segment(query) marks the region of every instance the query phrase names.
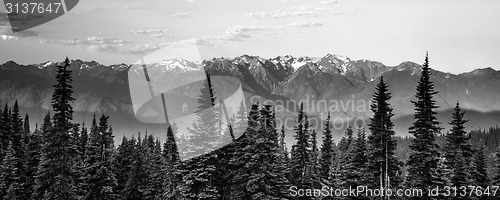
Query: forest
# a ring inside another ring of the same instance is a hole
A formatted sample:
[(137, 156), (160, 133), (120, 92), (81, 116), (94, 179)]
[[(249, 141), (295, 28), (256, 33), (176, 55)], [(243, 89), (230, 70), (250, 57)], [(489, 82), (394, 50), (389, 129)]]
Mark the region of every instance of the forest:
[[(229, 145), (200, 154), (226, 139), (220, 136), (221, 128), (217, 122), (221, 114), (214, 107), (216, 101), (209, 76), (198, 100), (200, 111), (188, 138), (179, 137), (176, 124), (166, 125), (166, 140), (162, 141), (147, 132), (131, 137), (122, 137), (120, 145), (115, 146), (113, 129), (106, 114), (95, 115), (90, 125), (75, 123), (73, 117), (72, 74), (68, 68), (70, 63), (68, 57), (58, 69), (51, 102), (52, 111), (46, 114), (45, 119), (33, 129), (29, 125), (29, 115), (22, 117), (17, 101), (12, 105), (5, 104), (0, 110), (0, 198), (5, 199), (116, 200), (197, 199), (411, 199), (498, 199), (497, 189), (500, 184), (500, 130), (498, 126), (469, 132), (465, 131), (469, 120), (457, 102), (450, 124), (452, 129), (444, 133), (436, 116), (436, 111), (439, 107), (432, 98), (439, 92), (434, 89), (427, 55), (416, 90), (414, 122), (409, 131), (413, 137), (398, 137), (393, 129), (390, 86), (381, 77), (374, 93), (371, 106), (372, 115), (367, 127), (358, 129), (348, 128), (340, 141), (334, 141), (330, 114), (323, 123), (322, 144), (318, 144), (318, 133), (312, 129), (304, 106), (300, 105), (295, 117), (294, 143), (289, 150), (285, 141), (285, 128), (276, 126), (276, 113), (271, 105), (254, 104), (238, 113), (228, 125)], [(411, 189), (423, 189), (420, 196), (349, 195), (345, 196), (325, 195), (325, 188), (344, 189), (363, 187), (382, 190)], [(246, 127), (242, 136), (235, 137), (232, 131)], [(194, 156), (187, 155), (190, 159), (181, 159), (181, 154), (186, 153)], [(436, 194), (427, 189), (440, 188)]]

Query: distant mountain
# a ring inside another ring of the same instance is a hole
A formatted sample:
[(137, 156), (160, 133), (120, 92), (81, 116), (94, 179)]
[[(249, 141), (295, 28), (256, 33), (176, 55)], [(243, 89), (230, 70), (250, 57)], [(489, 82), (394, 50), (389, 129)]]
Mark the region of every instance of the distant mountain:
[[(198, 64), (182, 59), (166, 60), (148, 65), (152, 69), (149, 73), (163, 73), (182, 79), (177, 75), (203, 69), (214, 75), (223, 75), (235, 77), (242, 81), (247, 103), (256, 95), (279, 102), (283, 102), (288, 111), (293, 111), (298, 102), (307, 100), (306, 106), (310, 114), (319, 118), (327, 112), (326, 108), (338, 108), (331, 114), (335, 117), (344, 120), (359, 118), (366, 119), (370, 116), (369, 105), (378, 79), (383, 75), (393, 96), (391, 103), (397, 118), (404, 122), (413, 112), (413, 106), (411, 102), (414, 98), (415, 90), (422, 67), (414, 62), (404, 62), (396, 66), (387, 66), (377, 61), (363, 60), (353, 60), (345, 56), (329, 54), (320, 58), (306, 57), (280, 56), (268, 59), (256, 56), (245, 55), (234, 58), (214, 58)], [(94, 112), (110, 114), (116, 121), (112, 121), (115, 131), (130, 135), (151, 127), (134, 119), (128, 87), (128, 71), (131, 65), (123, 64), (105, 66), (93, 61), (72, 60), (70, 68), (73, 72), (75, 94), (76, 100), (73, 104), (77, 114), (75, 121), (88, 121)], [(432, 70), (432, 79), (439, 94), (435, 98), (440, 107), (439, 112), (447, 113), (459, 100), (464, 109), (471, 110), (476, 117), (482, 113), (497, 113), (500, 109), (500, 72), (490, 68), (476, 70), (458, 75)], [(50, 109), (52, 86), (55, 82), (56, 66), (62, 63), (48, 62), (24, 66), (10, 61), (0, 65), (0, 102), (2, 106), (6, 101), (11, 105), (16, 98), (24, 111), (33, 113), (32, 122), (40, 122), (43, 116), (44, 110)], [(196, 97), (195, 92), (186, 90), (185, 95)], [(500, 117), (490, 121), (493, 125), (500, 123)], [(405, 127), (398, 127), (398, 130), (405, 130)]]

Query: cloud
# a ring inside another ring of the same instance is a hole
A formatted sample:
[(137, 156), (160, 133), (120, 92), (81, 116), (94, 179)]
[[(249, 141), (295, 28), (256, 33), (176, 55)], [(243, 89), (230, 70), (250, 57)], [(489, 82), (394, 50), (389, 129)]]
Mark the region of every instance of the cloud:
[(303, 28), (316, 27), (324, 26), (324, 24), (319, 22), (303, 22), (301, 23), (291, 23), (290, 26), (303, 27)]
[(165, 34), (169, 31), (167, 30), (152, 29), (144, 30), (138, 29), (140, 30), (132, 30), (132, 32), (138, 35), (147, 35), (151, 37), (161, 37), (165, 36)]
[(303, 2), (303, 0), (282, 0), (283, 3), (292, 3)]
[(187, 18), (191, 17), (192, 16), (188, 13), (177, 13), (170, 16), (172, 16), (172, 17)]
[(186, 2), (193, 3), (195, 1), (193, 0), (185, 0)]
[(88, 49), (93, 51), (110, 52), (121, 52), (122, 48), (133, 44), (133, 42), (126, 40), (122, 40), (113, 38), (93, 37), (89, 37), (85, 39), (62, 39), (56, 40), (40, 39), (39, 42), (43, 44), (57, 44), (62, 45), (75, 46), (79, 48), (83, 48)]
[(123, 6), (119, 9), (126, 10), (135, 10), (140, 9), (140, 7), (135, 5), (127, 5)]
[(0, 35), (0, 38), (3, 40), (17, 40), (18, 38), (19, 37), (8, 35), (2, 35), (4, 34)]
[(325, 1), (321, 1), (320, 3), (326, 5), (337, 4), (338, 2), (338, 0), (323, 0)]
[(234, 26), (236, 27), (231, 27), (227, 29), (226, 28), (225, 34), (217, 36), (204, 36), (199, 42), (200, 45), (212, 45), (217, 43), (221, 43), (231, 41), (241, 41), (241, 40), (249, 38), (256, 34), (260, 34), (266, 31), (268, 29), (263, 27), (249, 26)]
[(306, 6), (300, 6), (292, 7), (291, 10), (306, 11), (326, 11), (327, 9), (322, 7), (318, 7), (313, 5), (310, 5)]
[[(211, 45), (234, 41), (240, 41), (251, 37), (257, 34), (263, 33), (268, 29), (263, 27), (249, 26), (234, 26), (236, 27), (231, 27), (225, 30), (223, 34), (215, 36), (206, 36), (196, 40), (182, 40), (152, 44), (141, 44), (126, 40), (122, 40), (114, 38), (90, 37), (83, 39), (61, 39), (57, 40), (41, 39), (38, 41), (43, 44), (53, 44), (73, 46), (92, 51), (126, 54), (146, 54), (167, 47), (181, 47), (189, 45), (193, 45), (193, 41), (197, 45)], [(162, 30), (149, 29), (151, 30), (133, 30), (133, 33), (149, 35), (153, 37), (157, 34), (161, 34)]]
[(318, 11), (304, 10), (299, 10), (297, 11), (293, 11), (287, 12), (277, 11), (272, 13), (268, 12), (264, 12), (248, 13), (245, 15), (248, 17), (264, 19), (267, 18), (283, 18), (287, 17), (306, 16), (316, 16), (320, 13)]
[[(6, 26), (0, 25), (0, 35), (13, 36), (14, 36), (17, 38), (22, 38), (38, 36), (38, 32), (30, 30), (24, 30), (20, 32), (13, 33), (12, 30), (10, 26)], [(15, 27), (14, 29), (16, 29)]]

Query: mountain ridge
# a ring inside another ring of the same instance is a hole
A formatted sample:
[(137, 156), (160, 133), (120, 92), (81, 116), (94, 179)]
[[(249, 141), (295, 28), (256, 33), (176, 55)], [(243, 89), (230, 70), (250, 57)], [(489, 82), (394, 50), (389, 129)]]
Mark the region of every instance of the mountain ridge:
[[(322, 116), (327, 110), (318, 110), (315, 104), (325, 100), (329, 106), (339, 103), (350, 103), (353, 107), (346, 110), (341, 108), (338, 112), (332, 113), (332, 117), (341, 119), (358, 118), (367, 119), (371, 116), (369, 106), (378, 78), (383, 75), (393, 96), (390, 102), (397, 118), (412, 115), (414, 92), (422, 66), (414, 62), (406, 61), (396, 66), (387, 66), (380, 62), (367, 60), (353, 60), (346, 56), (328, 54), (323, 57), (295, 57), (288, 55), (266, 59), (258, 56), (244, 55), (233, 58), (212, 58), (199, 63), (193, 63), (184, 59), (165, 60), (160, 63), (153, 63), (148, 66), (158, 68), (152, 72), (165, 73), (167, 77), (182, 77), (178, 75), (202, 68), (214, 76), (221, 75), (236, 77), (241, 80), (247, 103), (251, 103), (251, 96), (258, 96), (275, 101), (292, 102), (296, 104), (306, 99), (306, 107), (311, 115)], [(142, 128), (147, 128), (148, 125), (132, 121), (134, 117), (128, 86), (128, 74), (131, 64), (102, 65), (95, 61), (84, 61), (77, 59), (71, 62), (70, 69), (73, 73), (76, 102), (72, 103), (77, 113), (107, 113), (127, 120), (116, 126), (124, 126), (123, 131), (135, 133)], [(493, 112), (500, 111), (500, 72), (491, 68), (484, 68), (458, 74), (447, 73), (432, 69), (432, 78), (439, 93), (435, 96), (437, 104), (441, 106), (437, 111), (446, 111), (452, 108), (458, 100), (464, 108), (480, 112)], [(22, 109), (50, 109), (50, 99), (56, 67), (60, 62), (45, 62), (29, 65), (20, 65), (12, 60), (0, 65), (0, 102), (12, 104), (17, 98)], [(197, 92), (185, 91), (188, 96)], [(288, 111), (295, 111), (293, 107), (287, 107)], [(33, 119), (35, 123), (42, 119)], [(78, 116), (92, 116), (84, 114)], [(130, 129), (131, 124), (136, 124)]]

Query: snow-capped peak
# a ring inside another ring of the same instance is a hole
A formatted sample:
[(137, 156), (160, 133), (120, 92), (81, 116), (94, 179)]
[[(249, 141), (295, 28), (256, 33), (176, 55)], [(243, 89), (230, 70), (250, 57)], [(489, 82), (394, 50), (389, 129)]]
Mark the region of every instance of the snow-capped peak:
[(38, 66), (39, 69), (42, 69), (48, 67), (53, 64), (54, 64), (54, 63), (50, 61), (46, 61), (48, 62), (42, 63), (39, 65)]
[(187, 72), (188, 71), (199, 70), (200, 68), (201, 67), (193, 62), (181, 58), (177, 58), (175, 59), (167, 59), (159, 62), (155, 64), (154, 65), (155, 68), (160, 67), (162, 68), (162, 72), (167, 71)]

